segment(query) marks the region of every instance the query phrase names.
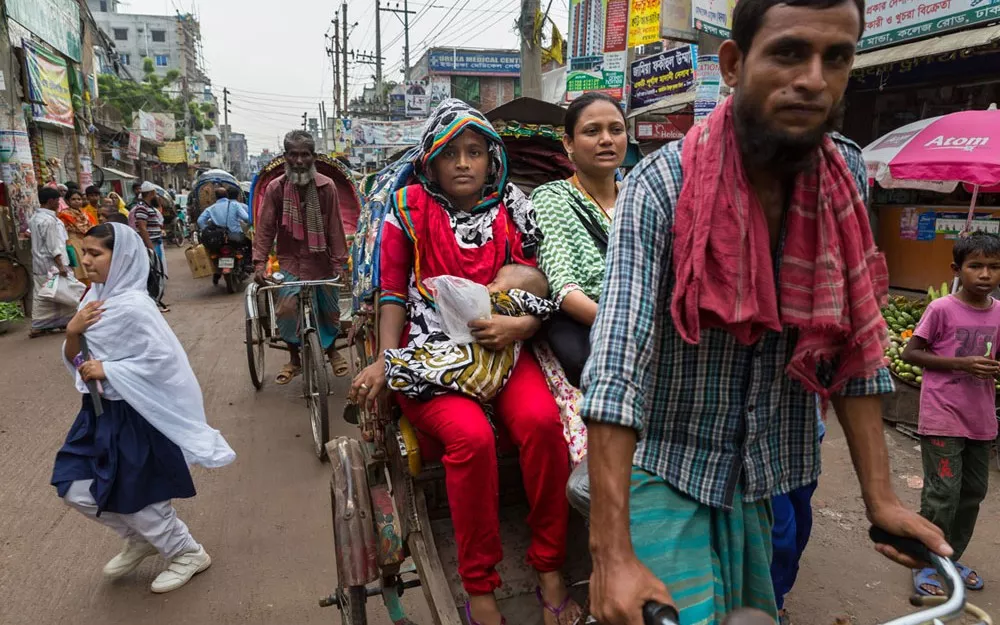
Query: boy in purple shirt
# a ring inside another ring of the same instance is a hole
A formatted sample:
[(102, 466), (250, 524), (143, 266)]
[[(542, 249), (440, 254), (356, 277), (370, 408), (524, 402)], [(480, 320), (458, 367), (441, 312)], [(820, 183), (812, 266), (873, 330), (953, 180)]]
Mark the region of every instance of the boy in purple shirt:
[[(989, 295), (1000, 283), (1000, 236), (984, 233), (975, 233), (954, 242), (952, 267), (960, 279), (962, 290), (932, 302), (923, 315), (903, 353), (903, 360), (924, 369), (920, 401), (919, 427), (924, 471), (924, 485), (921, 498), (921, 515), (940, 527), (954, 550), (954, 559), (968, 589), (982, 590), (984, 583), (975, 571), (957, 562), (971, 541), (980, 505), (987, 492), (991, 442), (997, 437), (995, 394), (995, 377), (1000, 371), (996, 358), (1000, 332), (1000, 304)], [(914, 570), (914, 587), (921, 595), (940, 595), (945, 594), (932, 569)]]

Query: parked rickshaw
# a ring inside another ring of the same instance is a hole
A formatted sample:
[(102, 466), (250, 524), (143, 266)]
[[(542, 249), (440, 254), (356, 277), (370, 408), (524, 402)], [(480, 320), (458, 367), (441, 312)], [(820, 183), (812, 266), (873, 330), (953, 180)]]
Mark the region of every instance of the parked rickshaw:
[[(263, 287), (252, 281), (245, 289), (246, 349), (251, 382), (258, 391), (262, 388), (265, 378), (265, 355), (268, 348), (288, 351), (287, 346), (281, 339), (278, 331), (275, 304), (277, 290), (284, 287), (301, 287), (299, 327), (302, 365), (303, 393), (309, 410), (313, 436), (314, 451), (321, 460), (326, 457), (325, 443), (329, 440), (329, 365), (320, 344), (318, 331), (312, 321), (316, 316), (312, 294), (315, 287), (326, 286), (340, 287), (341, 334), (336, 343), (338, 349), (345, 348), (351, 327), (352, 305), (349, 285), (342, 285), (336, 280), (283, 282)], [(337, 199), (349, 247), (353, 241), (360, 209), (360, 198), (349, 171), (336, 160), (321, 154), (316, 157), (316, 171), (334, 180)], [(270, 183), (284, 173), (284, 156), (271, 161), (255, 178), (251, 187), (251, 219), (255, 220), (264, 202), (264, 191)], [(269, 274), (274, 275), (281, 273), (277, 261), (273, 256), (269, 263)]]
[[(405, 588), (421, 586), (437, 625), (459, 625), (466, 598), (457, 570), (457, 552), (446, 495), (440, 445), (420, 435), (390, 402), (383, 402), (374, 413), (356, 405), (349, 408), (348, 419), (359, 424), (359, 438), (339, 438), (326, 444), (332, 467), (331, 498), (339, 589), (320, 604), (339, 606), (344, 625), (367, 624), (366, 599), (380, 594), (391, 613), (400, 614), (399, 596)], [(352, 258), (355, 308), (350, 360), (355, 374), (374, 360), (379, 348), (377, 342), (380, 232), (391, 193), (412, 181), (415, 151), (410, 151), (375, 175), (362, 207)], [(543, 182), (570, 177), (572, 169), (561, 144), (563, 109), (547, 103), (523, 98), (486, 114), (508, 145), (511, 179), (528, 193)], [(515, 449), (501, 434), (499, 455), (501, 520), (504, 560), (497, 566), (505, 584), (495, 593), (509, 622), (528, 625), (542, 624), (541, 610), (535, 596), (536, 574), (524, 561), (531, 534), (524, 520), (528, 511)], [(576, 516), (571, 521), (569, 555), (564, 570), (573, 584), (587, 581), (590, 568), (583, 518)], [(582, 590), (578, 585), (572, 591), (582, 603)]]

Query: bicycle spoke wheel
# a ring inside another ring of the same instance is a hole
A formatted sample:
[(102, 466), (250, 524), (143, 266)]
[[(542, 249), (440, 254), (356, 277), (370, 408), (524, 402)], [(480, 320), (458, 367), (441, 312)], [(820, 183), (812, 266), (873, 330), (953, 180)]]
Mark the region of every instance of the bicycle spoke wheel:
[(246, 323), (246, 342), (248, 366), (252, 383), (258, 391), (262, 388), (264, 379), (263, 375), (264, 371), (266, 344), (266, 340), (263, 335), (260, 318), (247, 318)]
[(310, 331), (305, 338), (303, 360), (306, 390), (306, 398), (310, 413), (311, 426), (315, 453), (320, 460), (326, 460), (325, 444), (329, 439), (328, 390), (328, 381), (325, 355), (320, 343), (318, 332)]

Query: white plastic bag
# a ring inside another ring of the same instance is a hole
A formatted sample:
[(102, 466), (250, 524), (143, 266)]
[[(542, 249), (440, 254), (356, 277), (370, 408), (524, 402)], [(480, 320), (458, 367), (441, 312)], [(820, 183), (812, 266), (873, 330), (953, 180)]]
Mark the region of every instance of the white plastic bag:
[(485, 286), (461, 277), (446, 275), (424, 279), (423, 284), (429, 288), (435, 299), (436, 307), (440, 315), (444, 331), (455, 343), (464, 344), (475, 342), (467, 323), (473, 320), (489, 319), (491, 306), (489, 292)]
[(79, 303), (86, 289), (85, 285), (77, 280), (72, 275), (62, 276), (58, 272), (53, 272), (38, 293), (39, 298), (51, 300), (55, 303), (62, 305), (76, 307)]

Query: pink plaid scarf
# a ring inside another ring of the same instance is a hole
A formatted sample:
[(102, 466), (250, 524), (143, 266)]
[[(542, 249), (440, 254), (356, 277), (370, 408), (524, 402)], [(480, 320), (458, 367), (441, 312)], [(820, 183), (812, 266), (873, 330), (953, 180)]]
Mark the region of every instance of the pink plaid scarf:
[[(682, 154), (684, 182), (675, 213), (673, 260), (676, 281), (670, 310), (676, 327), (684, 340), (697, 345), (702, 328), (723, 328), (746, 346), (755, 343), (766, 330), (780, 331), (784, 324), (799, 328), (798, 340), (787, 368), (788, 375), (824, 397), (840, 390), (850, 379), (871, 377), (881, 366), (888, 333), (879, 309), (889, 292), (886, 261), (874, 244), (866, 210), (844, 158), (828, 136), (818, 150), (817, 165), (796, 177), (787, 218), (779, 278), (776, 289), (767, 222), (743, 170), (732, 117), (732, 98), (728, 99), (704, 122), (693, 127), (685, 137)], [(823, 361), (833, 362), (836, 368), (829, 388), (818, 382), (817, 367)]]
[(283, 203), (282, 226), (289, 230), (295, 240), (306, 241), (310, 252), (323, 252), (327, 249), (325, 228), (316, 185), (313, 181), (306, 188), (304, 205), (305, 221), (302, 217), (303, 212), (300, 208), (300, 200), (297, 187), (286, 177), (283, 187)]

